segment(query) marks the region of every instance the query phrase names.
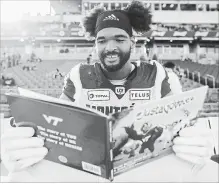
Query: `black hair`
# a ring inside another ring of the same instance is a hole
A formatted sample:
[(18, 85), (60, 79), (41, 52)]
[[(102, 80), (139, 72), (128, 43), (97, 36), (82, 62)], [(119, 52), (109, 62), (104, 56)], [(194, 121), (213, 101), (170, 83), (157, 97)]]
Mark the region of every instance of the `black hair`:
[[(130, 23), (133, 29), (138, 33), (142, 33), (146, 32), (150, 30), (150, 26), (152, 21), (152, 16), (150, 12), (147, 8), (145, 8), (143, 3), (135, 0), (131, 2), (124, 10), (118, 9), (112, 10), (114, 11), (118, 11), (122, 12), (127, 15), (130, 21)], [(100, 14), (106, 11), (104, 7), (98, 7), (93, 9), (92, 9), (89, 15), (85, 16), (82, 21), (82, 26), (85, 32), (89, 34), (90, 37), (95, 37), (95, 31), (97, 19)]]
[(166, 68), (169, 68), (174, 69), (175, 68), (175, 64), (172, 62), (167, 62), (162, 65)]

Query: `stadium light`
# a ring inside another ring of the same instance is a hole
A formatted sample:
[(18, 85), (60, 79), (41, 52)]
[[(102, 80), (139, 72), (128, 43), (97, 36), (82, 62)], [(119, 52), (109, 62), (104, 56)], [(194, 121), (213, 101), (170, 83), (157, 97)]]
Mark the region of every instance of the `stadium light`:
[(202, 6), (204, 5), (200, 4), (199, 3), (198, 8), (202, 8)]
[(46, 32), (45, 31), (41, 31), (41, 35), (44, 36), (46, 36)]
[(82, 31), (78, 31), (78, 36), (84, 36), (84, 32)]
[(61, 30), (59, 33), (60, 36), (64, 36), (65, 34), (65, 32)]
[(146, 7), (149, 8), (150, 7), (150, 3), (147, 3)]
[(150, 42), (150, 39), (146, 38), (146, 42)]
[(88, 7), (88, 3), (84, 3), (84, 7)]

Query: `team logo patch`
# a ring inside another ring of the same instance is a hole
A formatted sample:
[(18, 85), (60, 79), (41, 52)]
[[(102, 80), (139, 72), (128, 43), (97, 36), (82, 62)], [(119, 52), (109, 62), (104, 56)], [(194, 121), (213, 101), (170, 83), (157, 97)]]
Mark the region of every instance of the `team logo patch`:
[(130, 90), (129, 93), (129, 99), (132, 100), (150, 100), (151, 95), (151, 91), (149, 90)]
[(108, 16), (103, 19), (103, 21), (110, 20), (114, 20), (119, 21), (119, 19), (113, 14), (112, 14)]
[(93, 91), (88, 91), (88, 100), (91, 101), (109, 101), (110, 99), (110, 91), (108, 90), (91, 90)]
[(124, 95), (125, 93), (125, 88), (123, 87), (116, 87), (115, 89), (115, 93), (118, 95)]

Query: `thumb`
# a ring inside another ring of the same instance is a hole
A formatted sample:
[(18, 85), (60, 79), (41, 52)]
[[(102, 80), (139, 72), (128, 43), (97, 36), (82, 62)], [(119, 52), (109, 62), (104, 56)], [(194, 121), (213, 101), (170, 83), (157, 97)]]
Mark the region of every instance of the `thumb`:
[(211, 136), (211, 132), (210, 130), (206, 128), (191, 127), (187, 127), (183, 129), (179, 132), (180, 137), (181, 136), (189, 137), (200, 136)]
[(204, 165), (206, 162), (206, 160), (202, 157), (194, 155), (183, 153), (176, 153), (176, 156), (186, 161), (191, 164), (200, 165)]

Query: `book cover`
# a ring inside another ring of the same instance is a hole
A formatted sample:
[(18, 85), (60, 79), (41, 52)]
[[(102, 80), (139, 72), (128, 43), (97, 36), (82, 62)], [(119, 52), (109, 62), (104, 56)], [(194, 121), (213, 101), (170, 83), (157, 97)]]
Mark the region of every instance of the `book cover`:
[(62, 104), (61, 105), (56, 103), (43, 101), (17, 95), (7, 95), (11, 110), (16, 122), (31, 122), (24, 125), (34, 127), (36, 131), (36, 136), (45, 140), (45, 145), (49, 151), (45, 159), (91, 173), (103, 177), (107, 179), (111, 179), (110, 172), (111, 168), (110, 151), (110, 132), (108, 126), (108, 119), (93, 112), (80, 109), (73, 106), (66, 106)]
[(11, 108), (12, 114), (17, 122), (33, 122), (26, 125), (35, 127), (37, 136), (45, 140), (45, 146), (50, 150), (45, 159), (100, 176), (112, 181), (113, 177), (128, 170), (159, 158), (170, 153), (173, 139), (177, 136), (179, 131), (184, 127), (193, 125), (190, 120), (194, 122), (199, 110), (202, 108), (208, 87), (201, 87), (196, 89), (167, 97), (140, 105), (137, 105), (130, 109), (125, 110), (121, 112), (112, 114), (108, 116), (94, 110), (76, 106), (72, 103), (43, 95), (23, 89), (19, 89), (21, 95), (13, 94), (6, 94)]

